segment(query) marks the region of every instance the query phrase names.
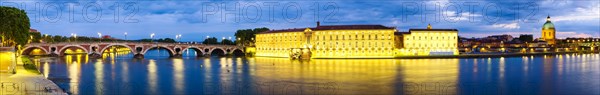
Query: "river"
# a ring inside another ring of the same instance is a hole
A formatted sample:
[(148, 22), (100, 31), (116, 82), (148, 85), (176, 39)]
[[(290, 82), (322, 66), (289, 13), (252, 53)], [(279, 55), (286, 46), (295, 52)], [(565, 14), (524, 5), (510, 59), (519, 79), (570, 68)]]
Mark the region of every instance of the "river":
[(196, 58), (187, 53), (181, 58), (169, 58), (166, 53), (157, 50), (148, 52), (156, 54), (146, 54), (145, 59), (134, 59), (132, 54), (125, 53), (109, 54), (104, 54), (102, 59), (92, 59), (85, 55), (70, 55), (62, 57), (36, 57), (32, 58), (41, 73), (71, 94), (156, 94), (160, 95), (175, 94), (260, 94), (278, 95), (283, 94), (343, 95), (388, 94), (466, 94), (470, 95), (493, 94), (600, 94), (600, 54), (567, 54), (540, 56), (532, 56), (489, 58), (437, 59), (316, 59), (301, 61), (284, 58), (242, 57), (220, 57)]

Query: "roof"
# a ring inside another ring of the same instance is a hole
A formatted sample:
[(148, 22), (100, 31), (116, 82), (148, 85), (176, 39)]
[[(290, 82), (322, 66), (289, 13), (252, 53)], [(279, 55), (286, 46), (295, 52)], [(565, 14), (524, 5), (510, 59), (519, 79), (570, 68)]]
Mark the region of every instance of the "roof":
[[(309, 27), (310, 29), (314, 31), (321, 30), (355, 30), (372, 29), (395, 29), (395, 27), (389, 27), (381, 25), (324, 25), (320, 26), (314, 27)], [(260, 34), (272, 33), (289, 32), (302, 32), (307, 28), (293, 28), (291, 29), (273, 30), (268, 31), (259, 33)]]
[(410, 32), (394, 32), (394, 35), (401, 35), (406, 34), (410, 34)]
[(38, 30), (34, 29), (29, 29), (29, 32), (40, 32)]
[(257, 33), (260, 34), (275, 33), (288, 32), (302, 32), (306, 29), (304, 28), (292, 28), (294, 29), (289, 29), (275, 30), (271, 30), (263, 32)]
[(409, 29), (409, 31), (459, 31), (456, 29)]
[(312, 29), (315, 30), (337, 30), (354, 29), (395, 29), (395, 27), (388, 27), (381, 25), (328, 25), (326, 26), (317, 26), (316, 29)]
[(543, 30), (548, 29), (555, 29), (555, 27), (553, 23), (550, 22), (552, 21), (547, 21), (547, 22), (543, 24), (542, 28)]

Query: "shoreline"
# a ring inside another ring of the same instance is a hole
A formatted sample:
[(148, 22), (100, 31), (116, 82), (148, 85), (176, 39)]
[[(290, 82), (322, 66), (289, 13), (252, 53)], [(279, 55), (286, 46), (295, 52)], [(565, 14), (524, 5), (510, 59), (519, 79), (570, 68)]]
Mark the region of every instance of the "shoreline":
[(581, 51), (577, 52), (546, 52), (526, 53), (496, 53), (476, 54), (470, 54), (450, 55), (445, 55), (425, 56), (397, 56), (389, 58), (383, 58), (385, 57), (379, 58), (311, 58), (314, 59), (440, 59), (457, 58), (461, 59), (468, 58), (489, 58), (506, 57), (510, 57), (529, 56), (536, 56), (547, 55), (566, 54), (599, 54), (599, 52), (585, 51)]
[(486, 54), (466, 54), (458, 55), (440, 56), (409, 56), (395, 57), (395, 59), (429, 59), (434, 58), (438, 59), (451, 58), (458, 58), (462, 59), (469, 58), (490, 58), (507, 57), (511, 57), (530, 56), (537, 56), (548, 55), (567, 54), (598, 54), (598, 52), (545, 52), (546, 53), (542, 52), (538, 53), (504, 53)]
[[(27, 56), (20, 56), (15, 59), (15, 60), (18, 64), (15, 69), (16, 72), (13, 74), (1, 74), (2, 78), (2, 83), (13, 84), (9, 87), (17, 88), (21, 89), (17, 90), (7, 93), (19, 94), (34, 95), (48, 94), (46, 95), (67, 95), (57, 84), (43, 76), (44, 75), (40, 74), (38, 69), (36, 67), (36, 72), (28, 69), (32, 69), (30, 67), (26, 67), (26, 65), (32, 65), (32, 63), (25, 63), (23, 59), (21, 58), (25, 58), (29, 59), (29, 57)], [(5, 90), (10, 88), (3, 88)], [(30, 62), (32, 61), (27, 61)]]

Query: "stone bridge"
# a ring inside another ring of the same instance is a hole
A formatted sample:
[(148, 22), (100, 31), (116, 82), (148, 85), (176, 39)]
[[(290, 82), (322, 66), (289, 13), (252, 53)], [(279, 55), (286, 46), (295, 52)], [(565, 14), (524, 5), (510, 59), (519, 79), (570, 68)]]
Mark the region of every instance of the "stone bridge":
[(100, 55), (104, 53), (104, 51), (112, 47), (124, 47), (129, 49), (134, 54), (136, 58), (143, 58), (144, 54), (152, 49), (166, 49), (171, 57), (181, 57), (182, 53), (187, 50), (193, 50), (200, 56), (209, 56), (212, 54), (217, 54), (221, 56), (234, 54), (239, 55), (243, 55), (244, 49), (241, 47), (233, 45), (215, 45), (193, 44), (164, 43), (138, 42), (98, 42), (86, 43), (80, 42), (76, 43), (71, 42), (67, 43), (34, 43), (26, 45), (22, 50), (22, 54), (26, 55), (36, 49), (39, 49), (45, 53), (45, 55), (58, 56), (64, 56), (67, 49), (73, 50), (80, 49), (89, 55)]

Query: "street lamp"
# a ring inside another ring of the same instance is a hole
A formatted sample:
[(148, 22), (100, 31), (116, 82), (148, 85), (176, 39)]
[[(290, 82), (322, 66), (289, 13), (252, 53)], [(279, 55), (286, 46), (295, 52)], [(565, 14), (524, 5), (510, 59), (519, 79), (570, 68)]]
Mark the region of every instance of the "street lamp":
[(101, 43), (102, 38), (102, 36), (101, 38), (102, 34), (98, 32), (99, 33), (97, 33), (100, 40)]
[(222, 37), (221, 43), (224, 45), (225, 43), (224, 44), (225, 37)]
[(125, 40), (127, 40), (127, 32), (124, 33), (125, 37)]
[(77, 34), (74, 34), (75, 41), (77, 41)]
[(153, 39), (155, 35), (153, 32), (150, 36), (151, 38), (151, 42), (153, 42)]
[(176, 37), (176, 40), (180, 40), (181, 36), (181, 34), (177, 34), (179, 35), (176, 35), (175, 39)]

